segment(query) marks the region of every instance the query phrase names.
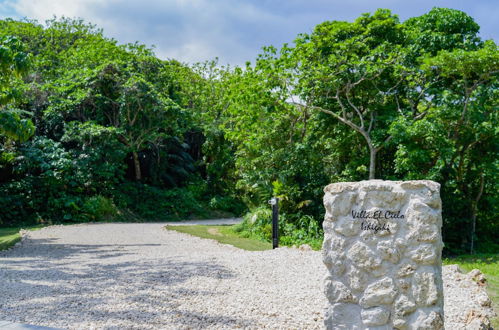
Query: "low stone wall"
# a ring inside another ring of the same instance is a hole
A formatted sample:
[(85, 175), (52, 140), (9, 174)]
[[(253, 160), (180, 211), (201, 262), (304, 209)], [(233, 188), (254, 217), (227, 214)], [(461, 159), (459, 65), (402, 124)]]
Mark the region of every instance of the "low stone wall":
[(439, 184), (431, 181), (392, 181), (370, 180), (368, 181), (330, 184), (325, 189), (324, 202), (326, 213), (323, 225), (324, 229), (323, 260), (328, 270), (328, 274), (325, 281), (325, 293), (329, 301), (325, 316), (326, 329), (443, 329), (443, 293), (441, 269), (441, 252), (443, 245), (441, 237), (441, 202), (439, 194)]

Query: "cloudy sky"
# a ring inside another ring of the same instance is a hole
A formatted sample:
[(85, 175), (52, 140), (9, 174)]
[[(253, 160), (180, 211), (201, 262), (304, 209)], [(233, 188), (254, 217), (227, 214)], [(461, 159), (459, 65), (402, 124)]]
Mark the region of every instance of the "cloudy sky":
[(107, 36), (115, 38), (121, 43), (138, 41), (150, 46), (155, 45), (155, 53), (163, 59), (174, 58), (184, 62), (196, 62), (218, 57), (222, 64), (229, 63), (237, 66), (248, 60), (253, 61), (263, 45), (272, 45), (279, 46), (286, 42), (292, 42), (298, 33), (309, 33), (315, 25), (326, 20), (352, 20), (365, 12), (372, 12), (377, 8), (389, 8), (403, 20), (423, 14), (435, 6), (452, 8), (462, 10), (472, 16), (481, 27), (481, 38), (499, 40), (499, 2), (495, 0), (418, 0), (414, 1), (402, 0), (0, 0), (0, 18), (20, 18), (27, 17), (42, 22), (55, 16), (80, 17), (101, 27)]

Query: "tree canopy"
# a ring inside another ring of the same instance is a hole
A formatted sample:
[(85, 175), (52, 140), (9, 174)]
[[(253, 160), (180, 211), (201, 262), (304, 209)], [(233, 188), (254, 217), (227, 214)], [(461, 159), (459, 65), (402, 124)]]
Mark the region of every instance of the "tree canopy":
[(95, 26), (81, 20), (53, 19), (43, 25), (33, 21), (0, 20), (0, 195), (0, 226), (31, 222), (90, 221), (109, 218), (134, 219), (164, 219), (211, 215), (221, 211), (239, 215), (249, 211), (251, 232), (268, 239), (270, 227), (267, 200), (273, 195), (281, 198), (283, 240), (294, 243), (320, 239), (323, 213), (322, 190), (327, 183), (378, 178), (392, 180), (429, 179), (441, 182), (446, 252), (498, 251), (497, 237), (498, 171), (498, 84), (499, 54), (496, 42), (479, 38), (479, 26), (465, 12), (436, 7), (424, 15), (403, 21), (386, 9), (359, 16), (354, 22), (328, 21), (318, 24), (310, 34), (300, 34), (291, 44), (264, 47), (256, 60), (243, 67), (222, 67), (215, 60), (191, 65), (157, 58), (151, 49), (139, 43), (120, 45)]

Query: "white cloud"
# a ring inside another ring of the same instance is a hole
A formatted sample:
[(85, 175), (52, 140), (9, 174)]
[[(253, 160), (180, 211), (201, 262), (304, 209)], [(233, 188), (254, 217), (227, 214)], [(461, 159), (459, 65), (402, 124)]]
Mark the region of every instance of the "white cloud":
[(167, 1), (155, 0), (130, 1), (124, 0), (11, 0), (6, 3), (21, 16), (35, 19), (42, 22), (55, 16), (80, 17), (104, 29), (106, 35), (115, 38), (122, 43), (138, 41), (149, 46), (154, 44), (156, 53), (163, 58), (174, 58), (187, 62), (201, 61), (219, 57), (222, 63), (242, 64), (246, 60), (254, 58), (259, 48), (249, 46), (247, 42), (250, 36), (245, 34), (250, 32), (244, 28), (259, 25), (265, 25), (271, 22), (277, 22), (280, 18), (262, 10), (248, 2), (225, 0), (171, 0)]
[(100, 0), (78, 0), (74, 1), (54, 0), (55, 1), (47, 0), (28, 0), (12, 1), (12, 0), (7, 3), (16, 10), (20, 14), (38, 20), (42, 22), (53, 17), (54, 15), (59, 16), (67, 16), (71, 17), (76, 16), (82, 16), (87, 15), (91, 12), (91, 8), (99, 4)]
[[(271, 44), (279, 46), (286, 42), (291, 42), (297, 34), (310, 32), (314, 26), (325, 20), (353, 20), (364, 12), (371, 12), (380, 7), (389, 8), (403, 20), (409, 17), (420, 15), (430, 10), (436, 3), (430, 0), (422, 0), (418, 2), (410, 2), (398, 0), (353, 0), (346, 2), (342, 0), (289, 0), (285, 1), (265, 0), (8, 0), (0, 1), (0, 16), (15, 13), (20, 17), (34, 18), (42, 22), (55, 16), (80, 17), (104, 29), (105, 35), (116, 39), (122, 43), (138, 41), (149, 46), (154, 44), (157, 55), (162, 58), (173, 58), (186, 62), (202, 61), (219, 57), (221, 63), (242, 64), (246, 61), (255, 59), (262, 46)], [(492, 13), (497, 12), (498, 7), (489, 7), (493, 0), (475, 0), (472, 5), (463, 0), (440, 0), (437, 5), (457, 8), (465, 11), (477, 19), (484, 32), (484, 38), (497, 37), (496, 20)]]

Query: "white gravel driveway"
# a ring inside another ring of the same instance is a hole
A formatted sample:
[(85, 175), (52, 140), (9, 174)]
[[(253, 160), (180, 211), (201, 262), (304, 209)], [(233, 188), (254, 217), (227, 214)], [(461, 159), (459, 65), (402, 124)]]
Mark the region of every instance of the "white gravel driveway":
[(120, 329), (239, 328), (278, 328), (297, 329), (322, 327), (322, 309), (325, 302), (322, 292), (322, 279), (325, 270), (318, 252), (281, 248), (273, 251), (249, 252), (177, 232), (164, 230), (164, 224), (95, 224), (49, 227), (29, 233), (30, 238), (10, 251), (0, 252), (0, 320), (72, 329), (93, 328)]
[[(248, 328), (311, 329), (322, 328), (322, 315), (325, 299), (322, 289), (325, 271), (320, 252), (285, 248), (259, 252), (249, 252), (215, 242), (164, 229), (165, 223), (133, 224), (114, 223), (48, 227), (29, 233), (29, 239), (11, 250), (0, 252), (0, 320), (72, 329), (201, 329)], [(485, 307), (483, 289), (466, 276), (446, 267), (444, 276), (446, 329), (480, 329), (471, 326), (471, 321), (492, 313), (489, 307)]]

